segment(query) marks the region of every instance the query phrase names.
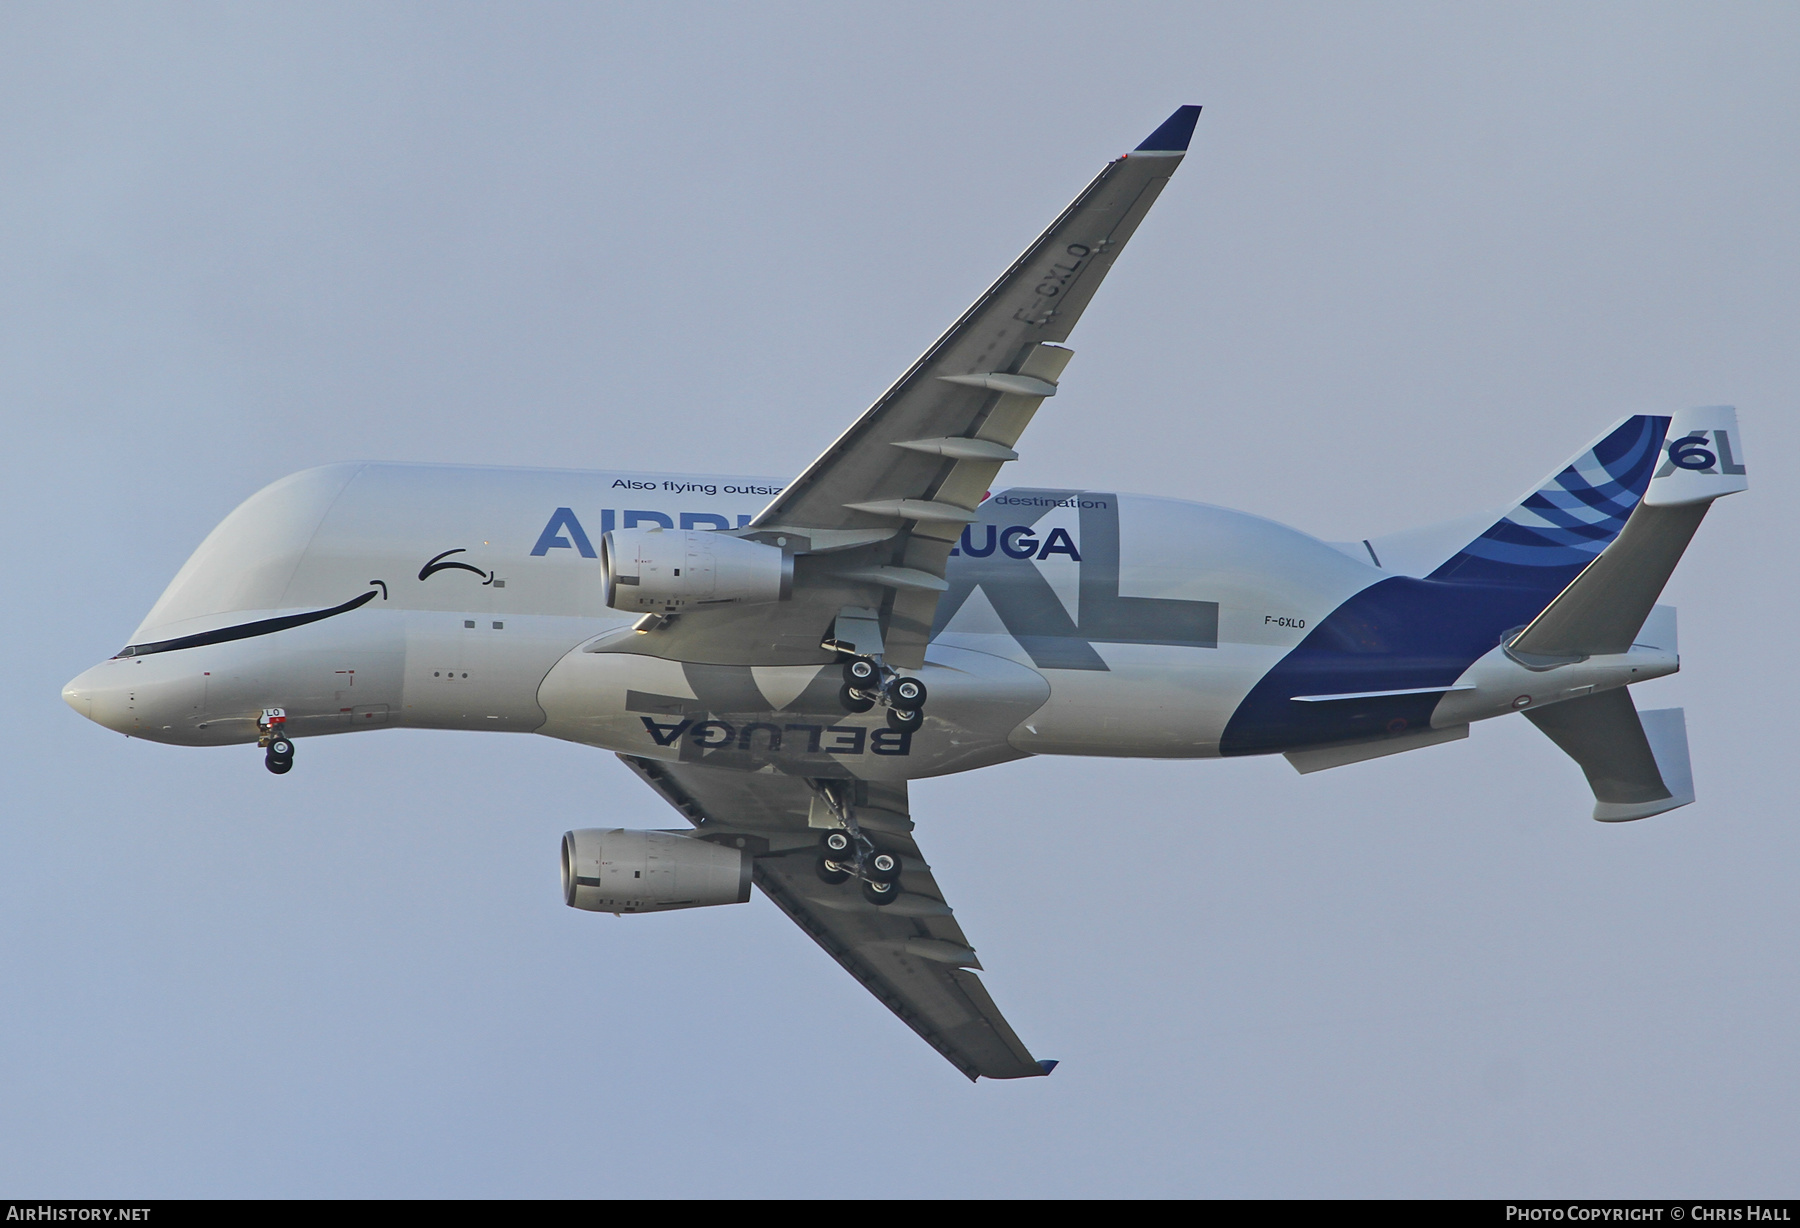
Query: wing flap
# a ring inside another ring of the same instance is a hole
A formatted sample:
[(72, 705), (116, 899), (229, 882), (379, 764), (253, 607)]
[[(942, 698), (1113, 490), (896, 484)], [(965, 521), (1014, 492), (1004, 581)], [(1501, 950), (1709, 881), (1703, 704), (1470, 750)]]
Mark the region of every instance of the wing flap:
[(687, 818), (705, 837), (724, 841), (747, 840), (755, 853), (754, 882), (780, 909), (878, 999), (969, 1078), (1019, 1078), (1047, 1073), (1019, 1040), (973, 971), (980, 963), (912, 837), (906, 786), (856, 782), (856, 813), (868, 813), (880, 847), (902, 857), (901, 898), (882, 908), (865, 901), (854, 883), (826, 884), (816, 873), (818, 827), (812, 826), (817, 794), (806, 779), (769, 772), (741, 772), (620, 755), (621, 760)]
[[(970, 1079), (1032, 1077), (1045, 1073), (1017, 1037), (973, 972), (944, 962), (941, 952), (951, 949), (973, 955), (952, 916), (906, 917), (865, 904), (866, 911), (846, 909), (821, 905), (817, 897), (826, 892), (845, 892), (846, 887), (831, 887), (816, 879), (810, 857), (758, 858), (754, 873), (757, 886), (872, 994)], [(911, 895), (919, 876), (903, 875), (902, 884)]]

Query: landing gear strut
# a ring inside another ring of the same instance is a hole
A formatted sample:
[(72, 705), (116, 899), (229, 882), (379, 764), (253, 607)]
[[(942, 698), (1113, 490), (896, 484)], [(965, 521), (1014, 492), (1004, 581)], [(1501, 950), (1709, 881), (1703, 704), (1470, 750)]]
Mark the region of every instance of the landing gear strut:
[(284, 709), (278, 708), (264, 709), (258, 723), (261, 734), (257, 744), (265, 748), (265, 767), (273, 774), (284, 774), (292, 769), (295, 751), (293, 742), (285, 734), (286, 713)]
[(843, 669), (844, 682), (839, 695), (841, 705), (849, 712), (863, 714), (879, 704), (887, 708), (888, 723), (894, 729), (908, 731), (919, 729), (923, 722), (923, 709), (927, 696), (927, 689), (918, 679), (907, 676), (871, 657), (855, 655), (845, 663)]
[(899, 854), (878, 849), (856, 822), (854, 808), (832, 782), (820, 782), (821, 793), (835, 815), (845, 824), (844, 828), (827, 830), (820, 838), (821, 851), (815, 867), (819, 879), (830, 885), (840, 885), (853, 878), (859, 879), (864, 900), (879, 907), (893, 903), (902, 893), (899, 883), (904, 864)]

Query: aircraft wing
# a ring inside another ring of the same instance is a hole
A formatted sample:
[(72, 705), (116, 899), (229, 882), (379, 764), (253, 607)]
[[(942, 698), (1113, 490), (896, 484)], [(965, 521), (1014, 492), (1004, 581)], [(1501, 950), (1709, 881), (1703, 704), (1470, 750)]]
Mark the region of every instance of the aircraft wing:
[[(754, 852), (754, 883), (879, 1000), (968, 1077), (1013, 1078), (1043, 1075), (1056, 1063), (1035, 1061), (1000, 1013), (974, 970), (981, 967), (912, 837), (905, 785), (849, 781), (815, 782), (799, 777), (767, 772), (753, 773), (620, 755), (621, 759), (708, 838), (730, 843), (742, 838)], [(822, 828), (810, 826), (820, 785), (854, 791), (854, 816), (881, 849), (902, 855), (901, 897), (884, 907), (865, 900), (855, 880), (831, 886), (816, 874)]]
[(1041, 402), (1050, 395), (1072, 352), (1061, 347), (1104, 277), (1184, 156), (1201, 108), (1184, 105), (1132, 152), (1110, 163), (970, 308), (857, 420), (738, 535), (781, 546), (797, 555), (792, 598), (759, 611), (694, 612), (630, 646), (631, 651), (684, 659), (762, 665), (815, 663), (832, 659), (818, 648), (843, 609), (859, 610), (865, 627), (879, 626), (886, 643), (859, 643), (857, 651), (880, 653), (896, 668), (920, 667), (951, 549), (991, 486)]

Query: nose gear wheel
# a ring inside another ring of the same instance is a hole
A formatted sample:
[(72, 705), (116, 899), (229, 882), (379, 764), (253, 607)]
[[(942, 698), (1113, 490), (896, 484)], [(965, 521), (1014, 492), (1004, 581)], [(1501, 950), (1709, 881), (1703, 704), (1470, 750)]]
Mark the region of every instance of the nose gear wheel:
[(265, 767), (269, 772), (279, 775), (291, 771), (294, 759), (294, 744), (285, 734), (284, 728), (286, 720), (285, 710), (280, 708), (264, 709), (257, 723), (261, 734), (257, 744), (265, 748)]

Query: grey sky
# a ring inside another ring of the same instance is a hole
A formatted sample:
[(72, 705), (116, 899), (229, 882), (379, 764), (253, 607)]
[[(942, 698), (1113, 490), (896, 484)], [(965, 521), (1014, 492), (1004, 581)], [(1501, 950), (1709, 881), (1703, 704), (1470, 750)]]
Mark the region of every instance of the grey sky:
[[(1623, 5), (9, 5), (0, 11), (0, 495), (10, 532), (0, 690), (0, 1191), (52, 1195), (1796, 1195), (1800, 1124), (1792, 632), (1800, 228), (1800, 16), (1791, 5)], [(1163, 493), (1245, 508), (1330, 537), (1364, 537), (1510, 500), (1623, 413), (1738, 404), (1754, 488), (1716, 508), (1668, 592), (1682, 610), (1683, 674), (1640, 690), (1640, 707), (1686, 706), (1700, 802), (1633, 826), (1595, 825), (1580, 772), (1522, 719), (1487, 723), (1465, 742), (1301, 778), (1279, 759), (1204, 764), (1041, 759), (915, 786), (919, 834), (1009, 1016), (1033, 1051), (1065, 1062), (1051, 1080), (969, 1086), (767, 904), (618, 920), (565, 909), (556, 886), (557, 836), (571, 825), (673, 826), (677, 819), (605, 753), (533, 738), (401, 732), (311, 741), (290, 777), (268, 776), (253, 749), (192, 751), (127, 741), (80, 720), (57, 697), (64, 681), (118, 648), (200, 537), (245, 495), (299, 467), (358, 457), (793, 475), (871, 400), (1097, 170), (1185, 101), (1206, 104), (1191, 154), (1070, 341), (1078, 354), (1009, 481)]]

